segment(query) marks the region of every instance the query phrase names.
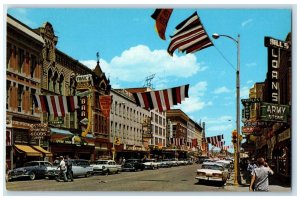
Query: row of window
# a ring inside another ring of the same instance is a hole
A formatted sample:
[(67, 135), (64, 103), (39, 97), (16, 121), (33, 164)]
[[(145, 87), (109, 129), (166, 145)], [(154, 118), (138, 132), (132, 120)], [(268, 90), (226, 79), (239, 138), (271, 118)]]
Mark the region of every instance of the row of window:
[[(29, 64), (29, 66), (30, 70), (29, 70), (31, 79), (32, 78), (34, 78), (35, 72), (36, 67), (38, 62), (37, 61), (37, 57), (29, 52), (25, 52), (25, 50), (21, 48), (14, 45), (12, 45), (9, 43), (7, 43), (7, 68), (12, 68), (12, 67), (17, 69), (17, 72), (22, 73), (24, 72), (24, 63)], [(15, 59), (13, 60), (16, 61), (16, 66), (12, 66), (10, 65), (11, 59)]]
[(153, 119), (155, 123), (160, 125), (165, 126), (166, 124), (166, 119), (161, 116), (160, 116), (157, 114), (153, 112), (151, 114), (152, 121)]
[(111, 114), (115, 114), (121, 117), (126, 118), (131, 121), (138, 122), (142, 123), (148, 116), (143, 113), (136, 110), (125, 105), (126, 104), (121, 104), (117, 102), (115, 102), (113, 106), (111, 108)]

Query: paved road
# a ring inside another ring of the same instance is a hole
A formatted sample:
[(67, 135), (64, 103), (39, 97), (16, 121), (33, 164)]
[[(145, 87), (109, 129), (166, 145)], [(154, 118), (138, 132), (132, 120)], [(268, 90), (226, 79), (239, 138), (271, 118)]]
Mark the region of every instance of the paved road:
[[(195, 164), (193, 165), (183, 166), (168, 168), (161, 168), (157, 170), (147, 170), (135, 172), (122, 172), (119, 174), (105, 176), (101, 175), (96, 175), (86, 178), (78, 178), (73, 181), (75, 182), (57, 182), (54, 180), (46, 180), (46, 179), (30, 181), (28, 180), (8, 182), (6, 186), (8, 193), (11, 191), (48, 191), (47, 195), (52, 192), (67, 191), (84, 191), (91, 192), (89, 191), (118, 192), (189, 192), (189, 195), (198, 195), (204, 192), (214, 195), (216, 194), (213, 192), (248, 192), (247, 187), (240, 187), (232, 186), (230, 179), (226, 186), (222, 186), (210, 184), (208, 185), (198, 184), (195, 178), (195, 172), (198, 166)], [(291, 188), (285, 188), (283, 192), (289, 192)]]

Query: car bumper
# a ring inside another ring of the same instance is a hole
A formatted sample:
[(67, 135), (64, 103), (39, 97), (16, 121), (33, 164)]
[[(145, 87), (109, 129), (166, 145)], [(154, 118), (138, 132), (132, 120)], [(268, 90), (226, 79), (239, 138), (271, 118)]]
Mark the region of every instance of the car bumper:
[(208, 176), (210, 177), (204, 176), (198, 176), (194, 178), (198, 180), (201, 181), (199, 180), (206, 181), (223, 181), (222, 177), (218, 177)]

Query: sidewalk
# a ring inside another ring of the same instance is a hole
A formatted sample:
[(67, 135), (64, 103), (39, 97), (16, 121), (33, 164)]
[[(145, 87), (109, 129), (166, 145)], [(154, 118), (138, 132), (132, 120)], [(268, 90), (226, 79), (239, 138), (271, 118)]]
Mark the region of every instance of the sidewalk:
[[(269, 181), (269, 192), (274, 193), (280, 192), (281, 193), (292, 193), (291, 183), (286, 180), (283, 180), (281, 176), (279, 175), (274, 174), (273, 176), (270, 176)], [(242, 171), (241, 173), (241, 184), (237, 185), (234, 185), (234, 174), (232, 174), (225, 187), (225, 191), (226, 190), (230, 192), (245, 192), (250, 193), (249, 190), (249, 186), (250, 184), (248, 179), (247, 181)]]

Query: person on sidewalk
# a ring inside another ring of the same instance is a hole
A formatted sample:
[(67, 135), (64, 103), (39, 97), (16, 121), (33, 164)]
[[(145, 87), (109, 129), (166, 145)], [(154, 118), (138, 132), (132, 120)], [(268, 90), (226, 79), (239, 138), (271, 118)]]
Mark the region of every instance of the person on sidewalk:
[(254, 169), (253, 168), (252, 174), (251, 183), (250, 181), (249, 191), (261, 191), (268, 192), (269, 190), (269, 178), (268, 180), (269, 175), (273, 175), (274, 173), (273, 171), (268, 165), (265, 161), (264, 158), (261, 157), (257, 159), (258, 167)]
[(60, 156), (59, 159), (60, 159), (60, 163), (58, 167), (56, 167), (60, 169), (60, 173), (57, 178), (57, 181), (59, 181), (60, 177), (63, 176), (64, 182), (68, 182), (66, 174), (67, 170), (65, 162), (63, 156)]
[(67, 154), (66, 159), (67, 157), (66, 161), (67, 173), (66, 171), (67, 178), (71, 180), (72, 183), (73, 181), (73, 176), (72, 165), (72, 161), (71, 161), (69, 156)]

